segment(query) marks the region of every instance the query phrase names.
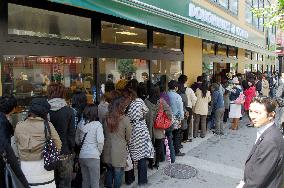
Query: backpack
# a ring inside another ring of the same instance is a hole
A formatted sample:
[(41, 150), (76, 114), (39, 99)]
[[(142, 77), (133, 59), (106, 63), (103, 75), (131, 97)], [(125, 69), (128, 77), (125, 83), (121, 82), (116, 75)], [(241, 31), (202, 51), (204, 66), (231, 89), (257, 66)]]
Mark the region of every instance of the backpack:
[(160, 101), (159, 110), (156, 118), (154, 124), (154, 128), (159, 129), (168, 129), (171, 125), (171, 121), (168, 117), (167, 115), (163, 110), (163, 105), (161, 99)]

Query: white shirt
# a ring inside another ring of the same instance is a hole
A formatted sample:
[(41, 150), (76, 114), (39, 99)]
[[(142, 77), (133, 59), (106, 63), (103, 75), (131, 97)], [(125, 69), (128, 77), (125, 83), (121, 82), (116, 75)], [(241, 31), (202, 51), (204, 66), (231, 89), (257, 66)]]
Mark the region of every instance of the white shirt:
[(264, 126), (262, 126), (258, 128), (257, 129), (257, 137), (255, 143), (257, 142), (257, 141), (260, 137), (265, 131), (266, 130), (274, 124), (274, 121), (273, 121), (268, 124)]

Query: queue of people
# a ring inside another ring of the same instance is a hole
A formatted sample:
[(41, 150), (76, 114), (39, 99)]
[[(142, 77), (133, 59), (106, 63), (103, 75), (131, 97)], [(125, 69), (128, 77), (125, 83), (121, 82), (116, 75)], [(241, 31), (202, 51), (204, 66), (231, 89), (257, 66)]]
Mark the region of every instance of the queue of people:
[[(167, 84), (164, 79), (154, 85), (149, 82), (141, 84), (136, 80), (121, 80), (116, 84), (108, 83), (99, 105), (87, 104), (86, 92), (79, 90), (75, 92), (70, 103), (65, 100), (65, 87), (59, 83), (51, 83), (47, 89), (48, 97), (34, 98), (30, 105), (27, 119), (18, 123), (14, 129), (7, 119), (7, 114), (11, 113), (16, 105), (16, 100), (12, 97), (0, 97), (0, 119), (1, 123), (0, 130), (0, 152), (9, 155), (8, 159), (17, 159), (9, 162), (22, 183), (26, 187), (50, 187), (67, 188), (71, 187), (98, 188), (103, 177), (104, 187), (120, 187), (124, 181), (128, 185), (133, 183), (137, 177), (139, 186), (147, 185), (148, 181), (147, 176), (148, 169), (159, 168), (160, 162), (167, 161), (174, 164), (177, 157), (181, 157), (185, 155), (182, 151), (183, 143), (190, 142), (197, 137), (205, 138), (209, 128), (217, 135), (224, 135), (224, 124), (231, 118), (231, 129), (236, 132), (244, 112), (248, 113), (252, 101), (255, 96), (263, 96), (270, 95), (274, 97), (279, 93), (275, 88), (269, 86), (269, 80), (266, 75), (255, 75), (249, 72), (245, 78), (239, 76), (219, 75), (210, 83), (204, 75), (198, 77), (196, 82), (190, 87), (186, 84), (188, 79), (186, 75), (181, 75), (178, 80), (170, 80)], [(47, 142), (47, 137), (52, 138), (55, 148), (61, 153), (54, 169), (46, 170), (46, 160), (42, 154)], [(10, 139), (13, 134), (16, 142), (16, 151), (12, 153)], [(5, 162), (0, 159), (0, 174), (3, 178)], [(168, 122), (170, 126), (163, 128), (157, 125), (163, 120)], [(3, 186), (5, 183), (1, 177), (0, 182)], [(276, 80), (272, 79), (271, 83), (275, 84)], [(143, 92), (139, 89), (143, 86)], [(137, 176), (135, 170), (137, 166)]]

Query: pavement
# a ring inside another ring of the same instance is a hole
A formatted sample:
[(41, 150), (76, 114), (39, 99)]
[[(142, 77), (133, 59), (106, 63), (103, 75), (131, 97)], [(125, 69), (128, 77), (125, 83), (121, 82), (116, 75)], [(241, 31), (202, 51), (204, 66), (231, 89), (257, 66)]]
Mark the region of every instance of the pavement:
[[(240, 123), (239, 130), (229, 130), (229, 122), (225, 126), (225, 134), (221, 136), (215, 135), (210, 131), (205, 138), (195, 138), (192, 142), (183, 144), (182, 152), (186, 153), (186, 155), (182, 157), (176, 157), (176, 163), (184, 165), (189, 165), (197, 170), (197, 175), (188, 179), (178, 179), (165, 175), (165, 168), (170, 164), (167, 162), (160, 163), (160, 166), (158, 170), (152, 170), (148, 169), (148, 184), (142, 187), (161, 188), (186, 188), (190, 187), (195, 188), (235, 188), (239, 182), (243, 177), (244, 166), (246, 158), (250, 151), (256, 138), (256, 129), (245, 127), (248, 121), (245, 117)], [(138, 187), (136, 182), (129, 186), (122, 185), (123, 188)]]

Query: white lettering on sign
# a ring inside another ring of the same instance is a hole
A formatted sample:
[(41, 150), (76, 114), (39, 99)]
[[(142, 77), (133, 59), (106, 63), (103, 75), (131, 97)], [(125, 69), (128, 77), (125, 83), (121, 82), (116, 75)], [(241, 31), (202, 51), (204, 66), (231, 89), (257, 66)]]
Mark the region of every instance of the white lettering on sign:
[(189, 17), (191, 17), (201, 21), (209, 24), (213, 26), (223, 30), (241, 37), (247, 39), (248, 37), (248, 32), (245, 30), (241, 28), (236, 26), (232, 23), (218, 16), (213, 13), (195, 5), (191, 3), (189, 3)]

